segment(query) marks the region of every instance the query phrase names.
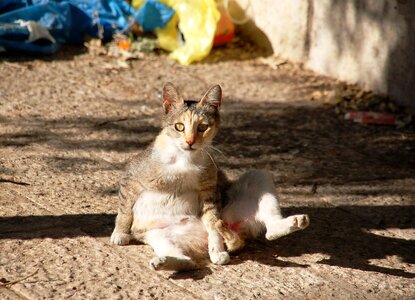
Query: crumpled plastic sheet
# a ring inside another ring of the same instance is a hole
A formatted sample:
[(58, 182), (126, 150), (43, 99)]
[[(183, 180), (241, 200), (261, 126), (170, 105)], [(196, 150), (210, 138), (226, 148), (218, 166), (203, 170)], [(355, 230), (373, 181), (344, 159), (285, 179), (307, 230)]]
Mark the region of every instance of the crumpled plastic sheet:
[(154, 31), (157, 28), (164, 28), (167, 24), (172, 18), (175, 13), (175, 11), (161, 2), (154, 0), (147, 0), (141, 5), (139, 9), (135, 14), (134, 18), (142, 27), (144, 32)]
[[(193, 62), (201, 60), (209, 54), (212, 47), (217, 26), (220, 16), (215, 0), (159, 0), (175, 10), (178, 18), (172, 18), (165, 28), (156, 31), (161, 47), (172, 52), (169, 56), (184, 65), (187, 65)], [(179, 43), (176, 30), (177, 25), (184, 37), (184, 43)]]
[(129, 24), (128, 18), (134, 14), (135, 10), (126, 2), (122, 0), (0, 0), (0, 47), (8, 51), (19, 50), (37, 53), (50, 54), (56, 52), (63, 43), (83, 43), (85, 36), (98, 37), (108, 41), (115, 32), (127, 28)]

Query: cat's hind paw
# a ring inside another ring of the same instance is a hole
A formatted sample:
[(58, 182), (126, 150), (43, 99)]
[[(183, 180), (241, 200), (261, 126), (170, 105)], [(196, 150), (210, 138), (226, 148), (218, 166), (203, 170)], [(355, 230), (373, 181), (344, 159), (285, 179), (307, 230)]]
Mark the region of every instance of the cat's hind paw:
[(155, 257), (149, 261), (149, 267), (153, 270), (158, 270), (162, 269), (162, 267), (166, 264), (167, 258), (168, 257), (163, 256), (161, 257)]
[(149, 263), (149, 267), (153, 270), (164, 270), (177, 271), (192, 270), (197, 268), (197, 265), (188, 257), (181, 257), (165, 256), (157, 257), (157, 256), (152, 259), (151, 259)]
[(230, 259), (229, 253), (225, 251), (221, 252), (211, 252), (209, 253), (210, 259), (213, 264), (220, 265), (224, 265), (228, 263), (229, 263)]
[(111, 236), (111, 243), (117, 245), (126, 245), (130, 242), (130, 238), (131, 238), (130, 234), (123, 233), (117, 232), (114, 231)]
[(297, 230), (302, 230), (308, 227), (309, 223), (310, 223), (308, 215), (295, 215), (294, 217), (293, 215), (294, 221), (293, 220), (294, 225), (293, 226), (297, 228), (299, 229)]
[(279, 220), (268, 226), (267, 224), (266, 240), (274, 240), (294, 232), (305, 229), (310, 223), (308, 215), (294, 215), (281, 220)]

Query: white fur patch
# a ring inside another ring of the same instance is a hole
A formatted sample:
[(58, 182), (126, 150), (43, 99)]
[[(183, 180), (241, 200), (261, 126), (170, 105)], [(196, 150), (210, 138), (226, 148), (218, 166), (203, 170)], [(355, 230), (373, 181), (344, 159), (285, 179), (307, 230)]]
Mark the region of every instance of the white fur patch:
[(200, 211), (200, 206), (197, 191), (189, 191), (178, 196), (154, 191), (144, 191), (136, 202), (133, 209), (134, 215), (134, 219), (138, 220), (141, 223), (160, 223), (160, 225), (168, 225), (177, 223), (187, 216), (197, 216)]
[(175, 139), (168, 136), (163, 136), (163, 140), (164, 139), (162, 148), (160, 150), (160, 145), (156, 145), (153, 150), (153, 157), (159, 159), (162, 164), (164, 164), (167, 173), (177, 174), (177, 173), (181, 174), (191, 172), (199, 172), (200, 168), (193, 162), (192, 152), (183, 150), (178, 147), (181, 147), (175, 143), (177, 142)]
[(157, 143), (153, 149), (153, 158), (158, 159), (162, 164), (163, 175), (165, 176), (167, 180), (172, 181), (178, 180), (182, 182), (182, 187), (190, 190), (194, 189), (194, 190), (198, 189), (198, 183), (200, 172), (202, 168), (195, 163), (192, 152), (187, 152), (179, 148), (175, 139), (168, 136), (163, 136), (163, 142)]

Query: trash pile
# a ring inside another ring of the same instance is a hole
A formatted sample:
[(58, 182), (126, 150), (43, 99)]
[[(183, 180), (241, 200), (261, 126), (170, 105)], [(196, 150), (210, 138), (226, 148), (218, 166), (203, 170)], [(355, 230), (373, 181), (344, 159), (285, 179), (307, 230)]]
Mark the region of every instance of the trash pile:
[(343, 115), (345, 120), (350, 120), (356, 123), (365, 124), (391, 125), (400, 128), (414, 126), (415, 117), (415, 111), (412, 109), (399, 106), (389, 98), (372, 92), (362, 90), (356, 85), (345, 85), (340, 85), (336, 91), (332, 102), (335, 106), (336, 113)]
[[(185, 65), (201, 60), (208, 55), (212, 47), (226, 44), (234, 38), (234, 25), (228, 12), (226, 3), (219, 0), (134, 0), (130, 3), (123, 0), (1, 0), (0, 5), (0, 51), (21, 51), (33, 53), (52, 54), (59, 50), (63, 44), (81, 44), (92, 39), (99, 39), (101, 44), (114, 40), (119, 49), (134, 56), (140, 47), (158, 47), (171, 53), (170, 57)], [(156, 36), (157, 45), (145, 42), (144, 35), (150, 32)]]

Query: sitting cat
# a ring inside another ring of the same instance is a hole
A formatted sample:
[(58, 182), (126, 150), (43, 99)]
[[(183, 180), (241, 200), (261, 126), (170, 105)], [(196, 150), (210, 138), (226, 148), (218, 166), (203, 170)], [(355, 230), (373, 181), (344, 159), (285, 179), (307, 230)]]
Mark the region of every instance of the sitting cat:
[(141, 154), (132, 160), (120, 183), (119, 200), (119, 207), (111, 242), (120, 245), (128, 244), (131, 237), (142, 241), (152, 247), (156, 255), (150, 262), (150, 267), (157, 270), (186, 270), (199, 268), (208, 263), (207, 258), (215, 264), (227, 264), (230, 259), (228, 252), (234, 251), (243, 247), (245, 239), (256, 237), (265, 230), (267, 239), (272, 240), (307, 227), (309, 222), (307, 215), (298, 215), (282, 218), (272, 179), (267, 172), (258, 170), (249, 171), (235, 182), (229, 182), (224, 174), (219, 170), (209, 151), (211, 143), (218, 130), (220, 121), (219, 115), (222, 93), (220, 86), (216, 85), (209, 89), (200, 101), (184, 100), (172, 84), (168, 82), (163, 89), (163, 106), (165, 111), (162, 130), (153, 143)]

